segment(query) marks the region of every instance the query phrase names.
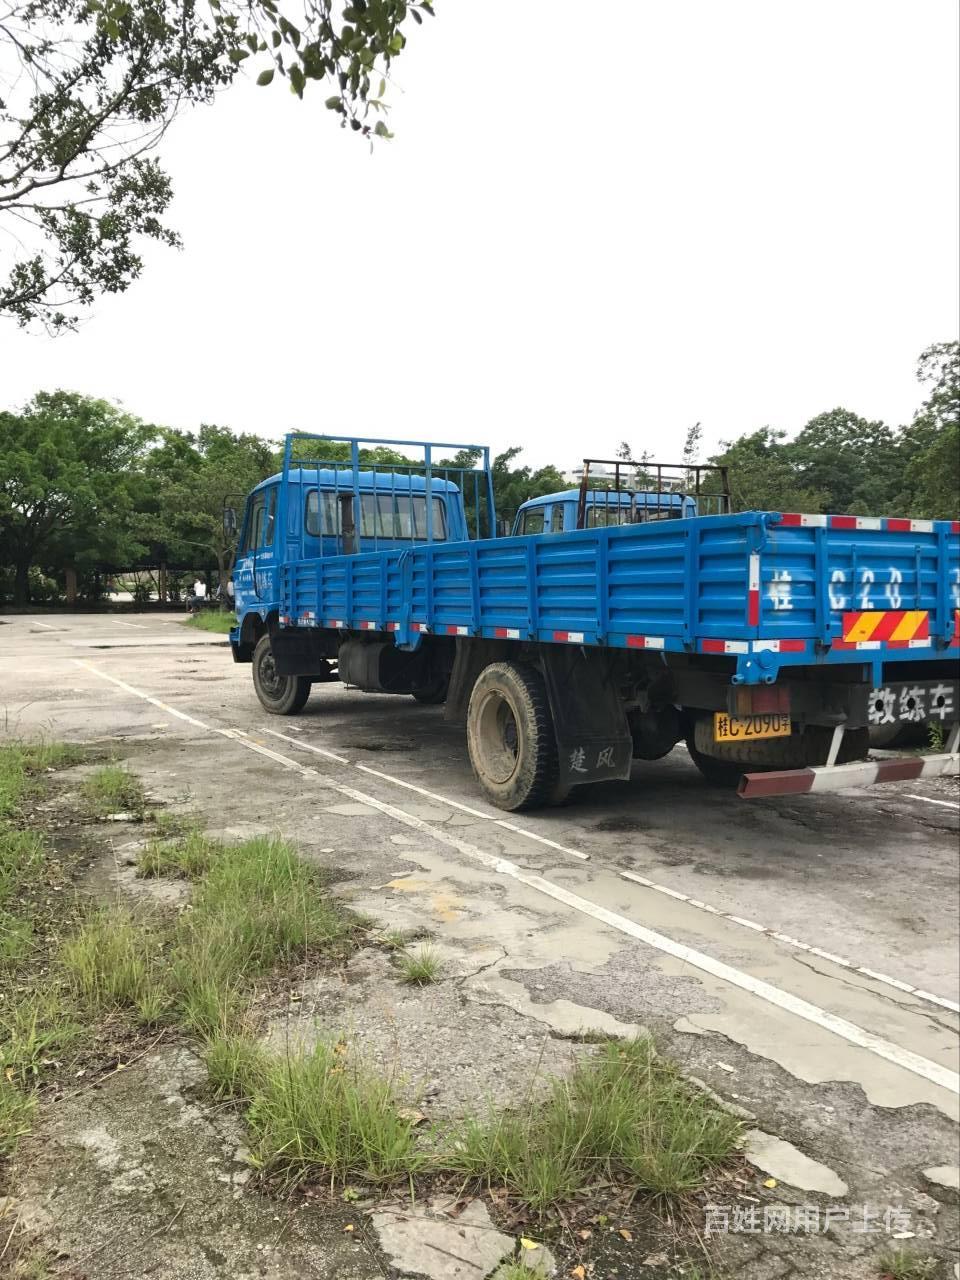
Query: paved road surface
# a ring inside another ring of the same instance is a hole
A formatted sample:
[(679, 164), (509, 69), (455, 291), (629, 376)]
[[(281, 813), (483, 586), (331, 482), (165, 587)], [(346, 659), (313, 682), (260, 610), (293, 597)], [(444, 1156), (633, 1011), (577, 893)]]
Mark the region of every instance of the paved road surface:
[(487, 806), (474, 787), (461, 731), (410, 698), (364, 694), (335, 685), (317, 686), (299, 718), (269, 718), (254, 699), (249, 667), (233, 665), (221, 638), (184, 629), (177, 615), (7, 616), (0, 626), (0, 713), (5, 734), (79, 739), (119, 738), (152, 794), (193, 806), (234, 831), (276, 827), (348, 872), (357, 903), (388, 924), (426, 923), (451, 953), (467, 957), (464, 998), (511, 1007), (556, 1035), (650, 1026), (692, 1073), (841, 1175), (854, 1199), (881, 1202), (931, 1189), (920, 1171), (956, 1161), (958, 1105), (958, 795), (955, 780), (904, 784), (831, 795), (746, 802), (707, 787), (681, 748), (659, 763), (638, 765), (630, 782), (589, 789), (561, 810), (511, 817)]

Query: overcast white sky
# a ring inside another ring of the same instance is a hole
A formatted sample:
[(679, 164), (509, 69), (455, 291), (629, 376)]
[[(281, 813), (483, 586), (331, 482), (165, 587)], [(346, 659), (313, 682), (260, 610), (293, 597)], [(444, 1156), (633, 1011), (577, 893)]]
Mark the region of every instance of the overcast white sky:
[(291, 428), (524, 447), (526, 461), (574, 465), (585, 453), (609, 455), (621, 439), (670, 461), (691, 422), (702, 421), (707, 445), (768, 423), (796, 431), (810, 416), (839, 404), (892, 423), (908, 421), (922, 396), (913, 373), (921, 349), (958, 333), (958, 7), (955, 0), (620, 0), (600, 8), (552, 0), (497, 5), (479, 0), (437, 0), (438, 19), (412, 31), (392, 89), (394, 141), (375, 150), (335, 127), (321, 87), (299, 103), (282, 87), (242, 86), (179, 122), (162, 151), (177, 191), (171, 219), (185, 239), (184, 251), (151, 250), (143, 278), (124, 295), (100, 301), (78, 334), (49, 339), (0, 326), (0, 407), (16, 408), (38, 390), (62, 387), (114, 399), (147, 420), (187, 428), (206, 420), (274, 437)]

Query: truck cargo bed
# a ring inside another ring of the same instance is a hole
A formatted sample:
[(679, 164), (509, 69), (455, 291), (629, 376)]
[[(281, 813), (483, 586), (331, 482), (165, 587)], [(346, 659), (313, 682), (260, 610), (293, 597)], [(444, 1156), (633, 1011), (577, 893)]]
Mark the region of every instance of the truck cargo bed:
[(736, 677), (746, 683), (771, 682), (782, 666), (872, 662), (878, 675), (882, 662), (919, 662), (960, 655), (960, 522), (751, 512), (725, 516), (704, 516), (573, 532), (424, 545), (404, 549), (288, 560), (280, 572), (280, 626), (394, 633), (397, 645), (417, 645), (424, 633), (726, 656), (734, 660)]

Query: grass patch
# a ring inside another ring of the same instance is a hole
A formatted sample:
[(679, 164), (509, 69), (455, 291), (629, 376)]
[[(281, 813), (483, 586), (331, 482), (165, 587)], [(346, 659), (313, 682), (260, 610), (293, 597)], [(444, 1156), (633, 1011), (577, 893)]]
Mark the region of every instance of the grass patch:
[(269, 1076), (271, 1061), (269, 1053), (248, 1032), (212, 1038), (208, 1044), (205, 1057), (209, 1081), (217, 1098), (231, 1098), (251, 1103), (256, 1094), (263, 1088)]
[(78, 1030), (63, 1007), (59, 987), (49, 983), (35, 990), (29, 983), (25, 993), (17, 993), (17, 971), (30, 957), (37, 943), (37, 931), (51, 911), (42, 901), (52, 871), (43, 834), (16, 826), (24, 802), (42, 791), (46, 772), (77, 763), (83, 757), (80, 748), (65, 744), (43, 742), (36, 744), (0, 743), (0, 971), (3, 975), (0, 997), (0, 1156), (11, 1154), (29, 1127), (36, 1104), (34, 1092), (41, 1070), (72, 1042)]
[(399, 964), (402, 981), (410, 985), (423, 986), (437, 981), (442, 970), (442, 963), (438, 952), (428, 944), (424, 944), (415, 952), (404, 952), (399, 957)]
[(279, 839), (257, 838), (227, 846), (194, 832), (179, 842), (153, 842), (144, 852), (139, 873), (187, 875), (198, 881), (190, 909), (171, 922), (151, 920), (120, 906), (92, 915), (61, 949), (61, 965), (77, 996), (95, 1013), (102, 1015), (119, 1008), (133, 1011), (138, 1021), (149, 1026), (173, 1018), (208, 1041), (234, 1034), (243, 1026), (248, 982), (281, 964), (302, 961), (309, 953), (341, 944), (352, 933), (352, 923), (321, 895), (316, 876), (289, 844)]
[(19, 829), (0, 823), (0, 970), (8, 970), (22, 962), (31, 949), (34, 936), (32, 896), (43, 883), (46, 866), (44, 840), (36, 833)]
[(920, 1256), (915, 1250), (904, 1248), (892, 1248), (884, 1251), (878, 1259), (877, 1266), (882, 1276), (888, 1276), (895, 1280), (932, 1280), (937, 1274), (939, 1265), (937, 1259), (930, 1256)]
[(21, 1090), (4, 1078), (0, 1078), (0, 1156), (10, 1155), (15, 1151), (20, 1138), (29, 1133), (33, 1114), (36, 1107), (36, 1100), (32, 1093)]
[(93, 815), (102, 818), (117, 812), (128, 812), (142, 818), (145, 805), (144, 791), (140, 780), (120, 765), (107, 765), (98, 769), (83, 783), (82, 794)]
[(82, 760), (82, 751), (79, 747), (68, 744), (49, 742), (30, 744), (9, 742), (0, 744), (0, 818), (7, 818), (13, 815), (26, 796), (34, 787), (34, 778), (48, 770), (67, 767)]
[(208, 837), (198, 830), (190, 830), (182, 839), (156, 839), (151, 841), (138, 857), (137, 874), (142, 877), (176, 877), (196, 880), (208, 871), (214, 859), (222, 849), (221, 842)]
[(468, 1121), (444, 1157), (448, 1167), (483, 1184), (502, 1186), (538, 1212), (557, 1200), (565, 1200), (602, 1181), (618, 1180), (657, 1195), (678, 1195), (699, 1188), (708, 1172), (733, 1152), (741, 1125), (688, 1085), (673, 1066), (657, 1057), (650, 1041), (641, 1038), (623, 1044), (611, 1043), (579, 1065), (569, 1080), (554, 1080), (544, 1105)]
[(320, 1042), (310, 1051), (285, 1057), (270, 1056), (253, 1094), (246, 1117), (257, 1145), (255, 1156), (261, 1167), (293, 1177), (305, 1172), (323, 1171), (337, 1184), (352, 1178), (380, 1185), (413, 1176), (427, 1166), (428, 1154), (418, 1147), (413, 1120), (400, 1118), (401, 1105), (389, 1082), (365, 1070), (362, 1064), (350, 1058), (344, 1045)]
[(153, 1010), (165, 987), (162, 960), (163, 935), (123, 906), (98, 911), (84, 922), (77, 933), (63, 944), (60, 954), (61, 967), (76, 996), (96, 1015), (108, 1014), (119, 1008), (137, 1009), (142, 1005)]
[(15, 1002), (0, 1005), (0, 1062), (6, 1082), (31, 1089), (41, 1074), (43, 1067), (65, 1052), (77, 1038), (81, 1031), (64, 1002), (62, 994), (57, 986), (47, 985), (42, 988), (31, 991)]
[(185, 621), (185, 625), (205, 631), (220, 634), (226, 634), (237, 626), (237, 621), (234, 613), (206, 609), (188, 617)]

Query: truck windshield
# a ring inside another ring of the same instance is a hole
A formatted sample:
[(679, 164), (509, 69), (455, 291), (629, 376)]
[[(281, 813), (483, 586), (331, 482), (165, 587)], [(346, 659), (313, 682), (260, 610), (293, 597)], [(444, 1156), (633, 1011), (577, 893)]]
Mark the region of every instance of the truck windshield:
[[(361, 493), (360, 500), (361, 513), (360, 537), (381, 537), (394, 540), (427, 539), (425, 495), (387, 493)], [(327, 491), (322, 492), (322, 521), (321, 516), (321, 497), (315, 489), (308, 492), (305, 507), (305, 530), (309, 536), (333, 536), (342, 532), (340, 516), (335, 493)], [(445, 541), (447, 537), (446, 510), (442, 499), (433, 497), (433, 537), (434, 541)]]

